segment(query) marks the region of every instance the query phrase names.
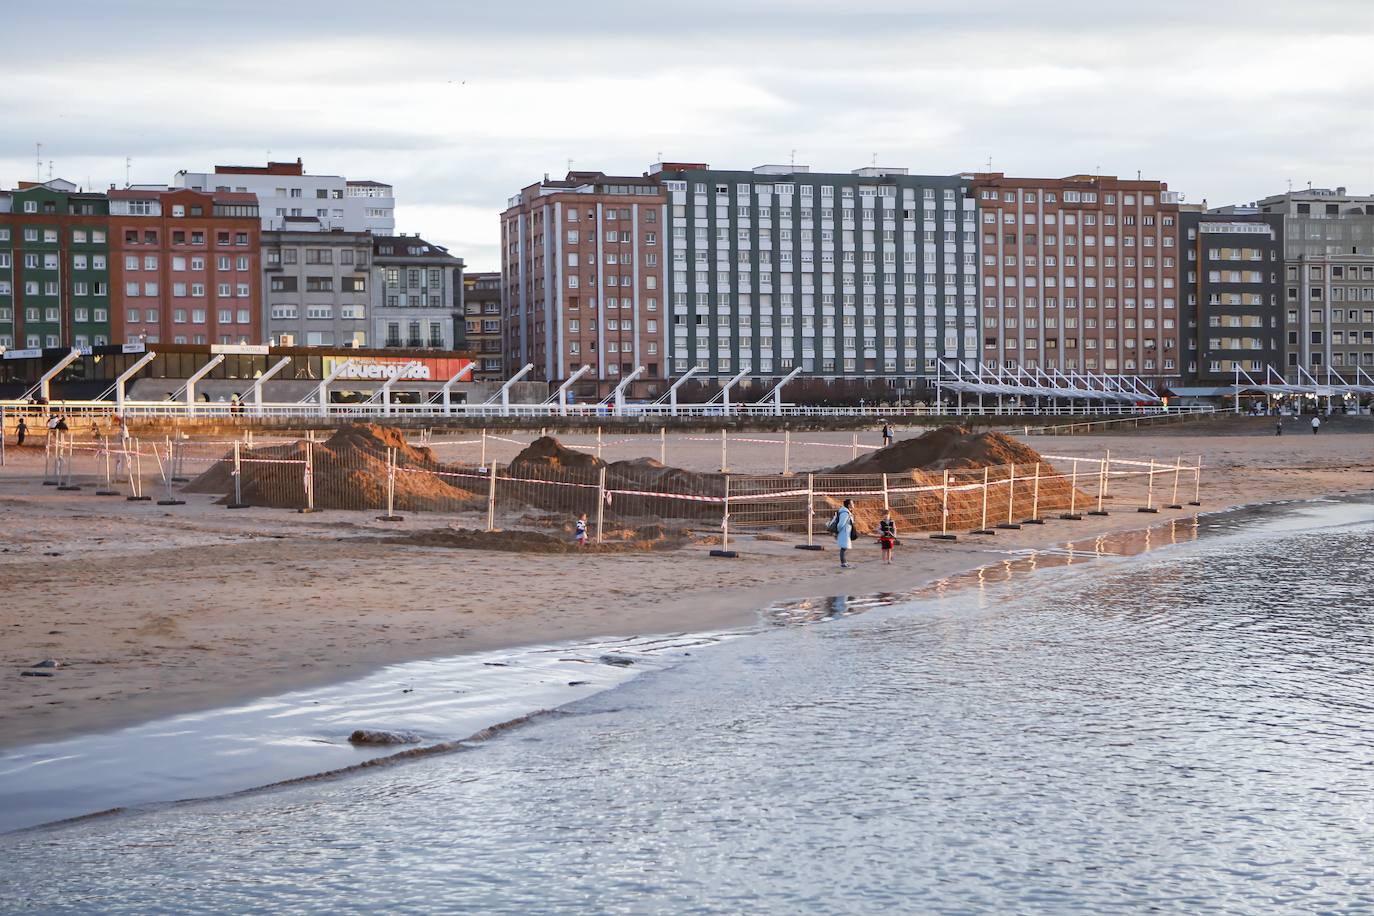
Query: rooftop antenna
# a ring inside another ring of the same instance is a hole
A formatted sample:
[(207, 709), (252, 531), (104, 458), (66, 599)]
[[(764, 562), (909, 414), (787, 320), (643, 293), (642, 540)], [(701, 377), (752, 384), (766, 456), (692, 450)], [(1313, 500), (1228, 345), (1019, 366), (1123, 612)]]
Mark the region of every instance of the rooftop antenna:
[(1138, 169), (1137, 172), (1137, 181), (1140, 181), (1142, 177), (1142, 171)]
[(993, 159), (990, 154), (987, 161), (987, 170), (990, 174), (993, 170)]
[(125, 185), (127, 189), (130, 185), (131, 179), (131, 166), (132, 162), (131, 157), (126, 156), (126, 178)]
[(36, 143), (36, 180), (41, 183), (42, 179), (41, 171), (42, 169), (42, 161), (41, 157), (42, 143)]
[(567, 166), (567, 171), (571, 172), (573, 168), (574, 160), (570, 158), (566, 160)]
[(876, 151), (872, 153), (871, 161), (871, 165), (876, 168), (877, 159), (877, 155)]
[(49, 159), (48, 164), (48, 178), (50, 182), (53, 177), (53, 161)]

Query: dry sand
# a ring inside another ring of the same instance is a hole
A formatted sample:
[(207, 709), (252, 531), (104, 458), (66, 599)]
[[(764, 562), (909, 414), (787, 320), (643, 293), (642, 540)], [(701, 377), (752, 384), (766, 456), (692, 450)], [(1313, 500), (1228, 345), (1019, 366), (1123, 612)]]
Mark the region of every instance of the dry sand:
[[(0, 746), (29, 743), (337, 680), (391, 662), (601, 635), (703, 630), (750, 623), (760, 608), (779, 600), (906, 589), (1001, 559), (999, 551), (1077, 541), (1167, 520), (1128, 512), (948, 543), (909, 538), (892, 568), (879, 565), (876, 548), (859, 547), (856, 570), (839, 573), (833, 552), (795, 551), (796, 537), (739, 538), (740, 559), (719, 561), (698, 544), (676, 550), (589, 554), (519, 553), (427, 546), (383, 539), (386, 533), (475, 526), (475, 516), (409, 515), (403, 523), (377, 523), (372, 512), (329, 511), (307, 516), (273, 509), (226, 510), (204, 495), (187, 495), (187, 506), (165, 508), (43, 488), (32, 470), (42, 453), (10, 451), (10, 464), (0, 472), (0, 676), (8, 680), (0, 699)], [(1374, 487), (1374, 437), (1370, 431), (1274, 436), (1268, 422), (1237, 422), (1196, 432), (1171, 430), (1096, 437), (1031, 438), (1030, 445), (1047, 454), (1165, 459), (1203, 454), (1207, 468), (1202, 497), (1207, 511), (1264, 501), (1367, 492)], [(719, 462), (718, 440), (673, 442), (673, 463), (708, 471)], [(63, 661), (53, 677), (21, 677), (19, 671), (46, 657)], [(618, 447), (614, 457), (657, 454), (657, 437)], [(776, 449), (760, 444), (752, 455), (736, 450), (740, 463), (765, 468)], [(810, 433), (806, 439), (844, 444), (850, 434)], [(813, 466), (832, 465), (838, 456), (819, 447)]]

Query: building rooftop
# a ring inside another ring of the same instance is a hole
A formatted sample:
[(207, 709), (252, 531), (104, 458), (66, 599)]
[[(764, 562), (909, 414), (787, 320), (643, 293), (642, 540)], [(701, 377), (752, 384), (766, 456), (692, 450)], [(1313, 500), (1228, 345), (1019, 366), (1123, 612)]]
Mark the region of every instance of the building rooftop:
[(215, 165), (214, 174), (235, 174), (284, 175), (293, 175), (300, 176), (305, 174), (302, 161), (299, 156), (295, 162), (269, 162), (263, 166)]

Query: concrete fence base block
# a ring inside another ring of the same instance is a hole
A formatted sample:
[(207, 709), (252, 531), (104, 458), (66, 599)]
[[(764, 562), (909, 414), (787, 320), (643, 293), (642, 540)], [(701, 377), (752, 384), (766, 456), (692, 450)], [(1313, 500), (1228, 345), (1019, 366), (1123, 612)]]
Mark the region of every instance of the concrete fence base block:
[(1150, 507), (1138, 507), (1136, 512), (1141, 513), (1158, 514), (1159, 509)]
[(795, 549), (811, 551), (824, 551), (825, 547), (822, 545), (795, 545)]
[(1071, 520), (1076, 521), (1083, 520), (1083, 515), (1076, 513), (1065, 513), (1058, 516), (1062, 520)]
[(996, 525), (996, 528), (1000, 530), (1020, 530), (1022, 526), (1016, 523), (1005, 523)]
[(404, 516), (394, 515), (384, 515), (376, 517), (376, 520), (390, 522), (399, 522), (404, 520)]
[(60, 491), (78, 491), (82, 489), (80, 485), (59, 485), (56, 489)]
[(951, 534), (933, 534), (929, 536), (931, 540), (950, 541), (957, 541), (957, 535)]
[(55, 487), (59, 485), (57, 481), (44, 480), (42, 483), (43, 486), (51, 486)]
[(996, 534), (996, 531), (992, 529), (978, 529), (970, 532), (971, 534), (980, 535), (986, 535), (991, 536)]
[(99, 496), (116, 496), (120, 495), (117, 491), (107, 490), (97, 490), (94, 495)]
[(1093, 510), (1087, 514), (1091, 516), (1095, 516), (1104, 517), (1109, 516), (1109, 512), (1105, 510)]
[(157, 500), (157, 505), (162, 506), (169, 506), (186, 505), (185, 501), (172, 499)]
[(1196, 507), (1203, 505), (1200, 501), (1189, 501), (1188, 505)]
[(1046, 520), (1039, 518), (1033, 519), (1026, 519), (1021, 522), (1022, 525), (1044, 525)]
[(126, 497), (126, 501), (151, 501), (151, 497), (147, 496), (130, 496)]
[(1169, 504), (1166, 508), (1173, 510), (1180, 510), (1184, 508), (1182, 504)]
[(231, 509), (243, 509), (251, 507), (249, 504), (239, 503), (230, 503), (226, 504), (226, 508)]
[(296, 511), (301, 514), (311, 514), (317, 512), (318, 510), (311, 508), (301, 508)]
[(726, 558), (737, 558), (739, 554), (736, 550), (716, 549), (712, 549), (708, 552), (711, 557)]

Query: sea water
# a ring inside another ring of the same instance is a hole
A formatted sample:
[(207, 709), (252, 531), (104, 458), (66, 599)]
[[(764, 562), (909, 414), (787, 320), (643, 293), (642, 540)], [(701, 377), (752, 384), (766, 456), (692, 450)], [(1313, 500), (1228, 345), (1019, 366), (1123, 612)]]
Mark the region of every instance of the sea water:
[(721, 643), (460, 752), (338, 779), (0, 837), (0, 909), (55, 908), (109, 912), (272, 911), (730, 913), (1200, 912), (1359, 911), (1374, 909), (1374, 622), (1369, 577), (1374, 531), (1370, 504), (1349, 501), (1231, 514), (1201, 521), (1199, 538), (1132, 557), (1102, 556), (1031, 574), (999, 568), (889, 602), (858, 596), (775, 609), (760, 634)]

